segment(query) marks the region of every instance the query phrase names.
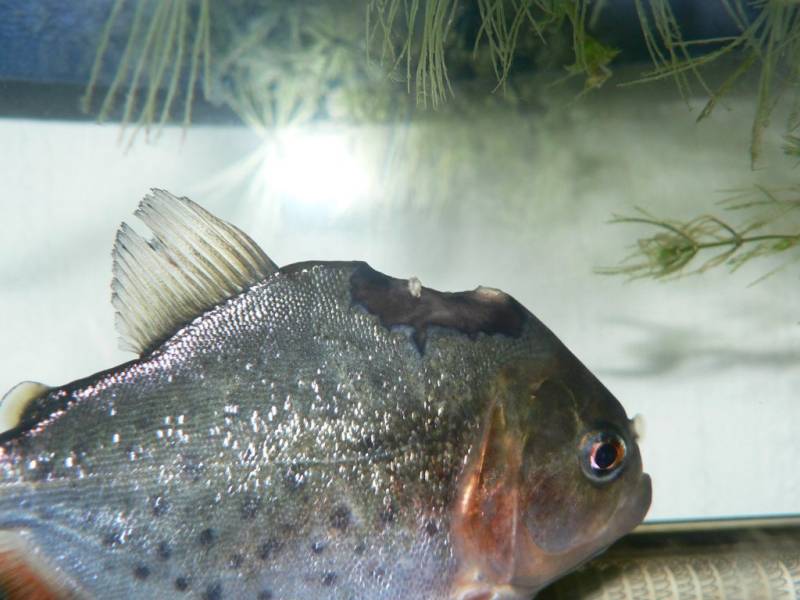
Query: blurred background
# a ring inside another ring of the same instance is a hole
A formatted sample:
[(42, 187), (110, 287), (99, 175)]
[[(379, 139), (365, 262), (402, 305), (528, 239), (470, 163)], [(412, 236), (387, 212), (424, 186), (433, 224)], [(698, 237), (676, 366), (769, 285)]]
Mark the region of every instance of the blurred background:
[[(449, 291), (492, 285), (510, 293), (548, 325), (622, 402), (630, 414), (644, 415), (643, 461), (655, 484), (649, 521), (800, 513), (800, 435), (800, 289), (796, 262), (800, 240), (796, 87), (800, 7), (786, 2), (551, 1), (359, 0), (319, 2), (98, 0), (86, 3), (0, 2), (0, 392), (26, 379), (59, 385), (134, 357), (118, 349), (110, 301), (111, 247), (120, 221), (138, 226), (131, 212), (153, 186), (190, 198), (249, 233), (279, 265), (310, 259), (365, 261), (395, 277), (418, 276), (426, 286)], [(620, 216), (637, 222), (608, 223)]]

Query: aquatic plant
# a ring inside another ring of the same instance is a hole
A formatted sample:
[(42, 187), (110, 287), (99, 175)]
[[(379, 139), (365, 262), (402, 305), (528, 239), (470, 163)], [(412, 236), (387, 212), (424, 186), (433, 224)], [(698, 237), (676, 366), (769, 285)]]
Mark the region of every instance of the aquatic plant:
[(214, 94), (230, 107), (249, 125), (260, 132), (282, 125), (303, 123), (322, 118), (335, 118), (339, 120), (372, 120), (389, 118), (392, 101), (389, 83), (376, 68), (364, 59), (363, 14), (352, 9), (353, 0), (334, 0), (298, 3), (284, 0), (271, 3), (270, 8), (255, 15), (244, 29), (238, 28), (230, 13), (224, 28), (229, 39), (219, 51), (214, 70)]
[[(189, 126), (198, 78), (203, 82), (204, 92), (208, 94), (211, 47), (210, 40), (210, 0), (174, 0), (167, 2), (156, 0), (135, 0), (132, 17), (127, 25), (127, 39), (113, 79), (103, 99), (98, 112), (98, 121), (107, 120), (115, 108), (121, 88), (126, 88), (123, 112), (120, 118), (122, 124), (135, 123), (136, 127), (130, 139), (131, 144), (140, 128), (158, 124), (159, 128), (167, 122), (178, 95), (178, 89), (188, 70), (183, 92), (183, 124)], [(116, 0), (101, 35), (87, 88), (81, 102), (84, 112), (91, 112), (98, 80), (113, 32), (125, 7), (126, 0)], [(164, 85), (167, 92), (161, 93)]]
[[(735, 36), (685, 41), (671, 9), (669, 0), (649, 0), (646, 7), (643, 0), (635, 0), (643, 34), (654, 66), (653, 70), (632, 83), (643, 83), (671, 77), (683, 95), (689, 95), (692, 80), (701, 85), (709, 100), (697, 118), (698, 121), (708, 117), (719, 103), (720, 99), (755, 68), (759, 67), (755, 113), (753, 120), (750, 150), (751, 162), (755, 167), (761, 155), (764, 132), (781, 94), (788, 89), (794, 89), (795, 93), (787, 126), (788, 134), (800, 127), (800, 97), (797, 93), (800, 82), (800, 4), (783, 0), (757, 0), (753, 2), (742, 0), (718, 0), (740, 32)], [(705, 79), (703, 69), (723, 58), (734, 60), (734, 66), (729, 75), (715, 89)], [(692, 52), (698, 48), (711, 49), (704, 52)]]
[[(527, 77), (544, 64), (560, 68), (565, 77), (584, 77), (583, 94), (602, 86), (612, 75), (612, 63), (619, 53), (594, 30), (599, 19), (610, 9), (603, 0), (476, 0), (470, 5), (451, 0), (342, 0), (300, 2), (258, 0), (213, 3), (209, 0), (115, 0), (98, 44), (96, 58), (82, 106), (91, 112), (98, 80), (115, 34), (127, 37), (111, 83), (97, 112), (100, 120), (108, 119), (122, 101), (121, 121), (145, 128), (168, 121), (182, 91), (183, 125), (189, 125), (198, 84), (207, 100), (226, 103), (248, 122), (269, 126), (322, 113), (311, 106), (327, 103), (330, 95), (349, 118), (386, 118), (391, 107), (405, 114), (410, 109), (391, 84), (400, 80), (418, 106), (440, 108), (457, 93), (471, 95), (479, 104), (481, 94), (508, 90), (511, 77)], [(800, 65), (800, 4), (783, 0), (716, 0), (737, 31), (726, 37), (687, 40), (668, 0), (633, 0), (643, 40), (654, 67), (624, 86), (670, 78), (687, 99), (698, 85), (708, 99), (697, 119), (708, 118), (723, 97), (749, 76), (758, 77), (750, 150), (753, 165), (758, 163), (763, 143), (763, 133), (779, 99), (788, 91), (795, 90), (785, 134), (790, 135), (800, 126), (800, 96), (797, 92)], [(519, 85), (508, 95), (511, 103), (534, 102), (543, 86)], [(709, 76), (709, 68), (724, 58), (728, 73), (720, 83)], [(481, 86), (463, 84), (475, 79), (492, 80)]]
[(569, 37), (572, 49), (573, 63), (562, 65), (570, 75), (585, 75), (587, 89), (598, 87), (611, 75), (608, 65), (618, 52), (587, 33), (588, 21), (599, 13), (604, 2), (594, 2), (594, 9), (590, 11), (591, 0), (476, 0), (478, 23), (472, 27), (468, 13), (453, 0), (367, 0), (367, 48), (372, 49), (377, 38), (379, 63), (389, 68), (391, 74), (405, 81), (409, 92), (414, 91), (418, 104), (439, 108), (454, 91), (449, 74), (450, 67), (457, 72), (480, 71), (483, 63), (490, 64), (495, 83), (485, 89), (484, 93), (504, 89), (520, 52), (530, 63), (560, 44), (548, 44), (555, 36)]
[(750, 212), (750, 218), (734, 224), (713, 215), (703, 215), (687, 221), (660, 218), (640, 209), (638, 215), (614, 217), (612, 223), (647, 225), (656, 229), (656, 233), (639, 239), (632, 254), (616, 266), (598, 269), (598, 273), (625, 276), (633, 279), (646, 277), (661, 279), (702, 272), (724, 264), (734, 271), (756, 258), (780, 255), (788, 257), (783, 263), (757, 279), (754, 283), (774, 273), (792, 262), (800, 260), (800, 224), (788, 218), (800, 212), (800, 185), (779, 191), (757, 186), (725, 200), (723, 204), (728, 211)]

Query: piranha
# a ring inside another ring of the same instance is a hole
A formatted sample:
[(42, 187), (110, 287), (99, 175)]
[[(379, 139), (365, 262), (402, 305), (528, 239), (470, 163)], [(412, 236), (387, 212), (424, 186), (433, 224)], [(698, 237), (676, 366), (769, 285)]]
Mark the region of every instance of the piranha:
[(113, 250), (112, 300), (122, 341), (139, 358), (56, 388), (26, 381), (9, 391), (0, 405), (0, 583), (6, 598), (205, 599), (527, 600), (552, 581), (595, 556), (642, 521), (650, 504), (651, 482), (643, 471), (635, 429), (619, 402), (540, 321), (507, 293), (484, 287), (452, 294), (423, 287), (419, 280), (390, 278), (362, 262), (304, 262), (279, 268), (246, 234), (190, 201), (155, 189), (135, 211), (154, 236), (149, 242), (123, 223)]

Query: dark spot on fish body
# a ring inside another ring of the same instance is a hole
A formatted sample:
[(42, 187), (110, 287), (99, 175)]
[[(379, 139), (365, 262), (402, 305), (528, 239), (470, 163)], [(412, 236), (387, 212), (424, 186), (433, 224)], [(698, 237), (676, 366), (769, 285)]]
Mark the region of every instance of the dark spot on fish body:
[(329, 587), (334, 585), (336, 581), (337, 577), (336, 572), (328, 571), (323, 574), (321, 582), (323, 586)]
[(176, 590), (181, 591), (188, 591), (190, 583), (188, 578), (181, 576), (175, 579), (174, 585)]
[(89, 445), (86, 441), (82, 440), (78, 440), (72, 447), (72, 451), (73, 455), (79, 459), (87, 455), (89, 451)]
[(237, 570), (243, 565), (244, 561), (244, 557), (238, 553), (231, 556), (228, 565), (230, 569)]
[(311, 549), (314, 554), (320, 554), (324, 551), (326, 547), (326, 543), (322, 541), (316, 541), (311, 544)]
[(149, 500), (153, 516), (158, 517), (162, 516), (170, 510), (171, 506), (169, 502), (162, 496), (151, 496)]
[(364, 554), (366, 550), (366, 544), (362, 542), (356, 545), (354, 549), (354, 553), (358, 556), (360, 556)]
[(272, 600), (273, 598), (273, 593), (269, 590), (262, 590), (257, 596), (257, 600)]
[(201, 546), (207, 547), (212, 545), (216, 540), (216, 534), (214, 530), (210, 528), (205, 528), (207, 529), (202, 530), (198, 536), (198, 541)]
[(386, 571), (384, 567), (380, 566), (377, 566), (372, 569), (370, 573), (373, 578), (377, 579), (381, 579), (386, 576)]
[(217, 581), (212, 583), (208, 585), (203, 595), (203, 600), (221, 600), (223, 596), (222, 591), (222, 583)]
[(40, 519), (45, 520), (50, 520), (56, 517), (56, 512), (50, 507), (42, 506), (37, 509), (37, 515)]
[(204, 464), (198, 457), (193, 454), (187, 453), (182, 456), (182, 475), (188, 480), (193, 483), (199, 482), (202, 478), (205, 468)]
[(286, 473), (284, 480), (287, 490), (291, 492), (296, 492), (301, 490), (305, 486), (306, 480), (306, 475), (305, 471), (292, 468), (290, 468)]
[(244, 497), (241, 506), (241, 517), (244, 521), (254, 520), (261, 506), (262, 502), (261, 498), (254, 494), (249, 494)]
[(424, 353), (429, 328), (438, 327), (458, 331), (473, 339), (480, 333), (489, 335), (500, 334), (518, 338), (529, 315), (524, 307), (507, 294), (492, 290), (480, 290), (450, 293), (422, 287), (419, 293), (412, 293), (408, 280), (393, 278), (376, 271), (365, 263), (357, 263), (350, 279), (350, 289), (352, 302), (378, 318), (383, 326), (389, 329), (399, 327), (410, 327), (412, 331), (411, 337), (420, 353)]
[(255, 459), (256, 461), (257, 453), (253, 448), (247, 447), (241, 457), (241, 461), (246, 464), (252, 464)]
[(121, 535), (117, 532), (109, 532), (104, 536), (102, 540), (102, 544), (107, 547), (111, 547), (121, 543)]
[(32, 477), (33, 481), (46, 481), (52, 477), (54, 469), (53, 463), (47, 459), (41, 458), (36, 461), (36, 466), (33, 471), (33, 475)]
[(348, 506), (341, 504), (334, 508), (334, 509), (331, 513), (329, 521), (332, 528), (343, 532), (347, 530), (351, 520), (351, 512)]
[(370, 436), (365, 436), (356, 442), (355, 447), (356, 452), (362, 455), (367, 456), (374, 452), (376, 448), (376, 442), (373, 436), (369, 435)]
[(281, 550), (283, 545), (281, 541), (273, 537), (260, 545), (257, 552), (258, 558), (262, 560), (268, 560)]
[(395, 505), (393, 501), (392, 501), (384, 505), (384, 506), (379, 513), (379, 518), (382, 524), (387, 525), (391, 524), (395, 521), (397, 510)]
[(84, 512), (82, 516), (82, 520), (84, 525), (90, 528), (94, 527), (97, 523), (98, 518), (97, 511), (90, 509)]
[(172, 555), (172, 551), (171, 547), (169, 543), (165, 541), (161, 541), (156, 549), (156, 553), (159, 559), (164, 560), (169, 560)]
[(425, 525), (424, 529), (427, 535), (431, 537), (435, 536), (439, 530), (438, 525), (433, 521), (428, 521)]
[(143, 564), (138, 564), (134, 569), (133, 573), (135, 578), (140, 580), (144, 580), (148, 578), (150, 574), (150, 570), (148, 566)]
[(140, 412), (139, 414), (133, 421), (134, 426), (137, 431), (146, 431), (150, 428), (152, 420), (151, 416), (145, 412)]

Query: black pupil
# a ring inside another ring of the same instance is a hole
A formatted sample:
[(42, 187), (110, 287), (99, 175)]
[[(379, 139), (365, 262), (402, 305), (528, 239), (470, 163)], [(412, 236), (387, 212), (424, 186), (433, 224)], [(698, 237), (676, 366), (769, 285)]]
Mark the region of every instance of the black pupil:
[(597, 467), (604, 470), (612, 466), (616, 460), (617, 456), (617, 449), (615, 444), (607, 442), (600, 445), (597, 449), (594, 457), (594, 461)]

